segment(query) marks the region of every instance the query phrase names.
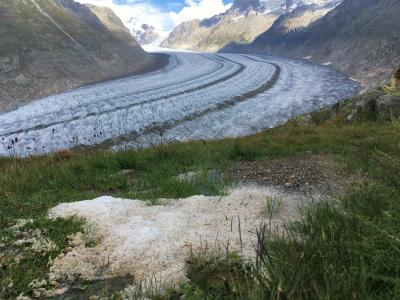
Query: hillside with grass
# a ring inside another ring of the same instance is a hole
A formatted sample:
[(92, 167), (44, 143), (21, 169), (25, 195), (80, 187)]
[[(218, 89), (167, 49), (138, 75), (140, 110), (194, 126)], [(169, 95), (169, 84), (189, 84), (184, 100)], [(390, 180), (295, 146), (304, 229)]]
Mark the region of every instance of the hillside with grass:
[(64, 91), (71, 88), (94, 82), (136, 73), (141, 73), (156, 69), (165, 63), (161, 58), (146, 53), (130, 35), (117, 16), (109, 9), (89, 8), (72, 0), (17, 0), (13, 1), (3, 0), (0, 3), (0, 111), (9, 110), (27, 102), (33, 99)]
[[(392, 84), (371, 92), (342, 101), (331, 108), (298, 117), (277, 128), (244, 138), (172, 144), (148, 149), (115, 153), (99, 150), (81, 152), (65, 151), (42, 157), (14, 158), (0, 158), (0, 240), (0, 299), (12, 299), (24, 297), (62, 299), (84, 299), (94, 296), (124, 299), (128, 285), (131, 296), (159, 299), (399, 299), (400, 197), (400, 93), (398, 89), (398, 79), (393, 79)], [(48, 210), (62, 203), (90, 199), (105, 195), (144, 201), (151, 207), (160, 206), (160, 198), (178, 199), (200, 194), (217, 197), (222, 204), (229, 189), (238, 185), (255, 185), (266, 189), (273, 188), (282, 191), (283, 198), (278, 201), (270, 198), (265, 199), (265, 224), (253, 230), (257, 240), (254, 259), (245, 259), (242, 252), (208, 245), (193, 249), (187, 253), (184, 272), (187, 280), (172, 287), (157, 281), (142, 286), (127, 274), (119, 277), (99, 277), (94, 280), (84, 280), (80, 274), (55, 279), (50, 276), (54, 262), (74, 249), (73, 237), (82, 231), (85, 250), (95, 252), (100, 241), (89, 234), (85, 220), (76, 218), (48, 218)], [(269, 222), (275, 214), (281, 214), (288, 195), (308, 198), (316, 196), (315, 190), (319, 196), (316, 201), (310, 201), (296, 218), (277, 228)]]

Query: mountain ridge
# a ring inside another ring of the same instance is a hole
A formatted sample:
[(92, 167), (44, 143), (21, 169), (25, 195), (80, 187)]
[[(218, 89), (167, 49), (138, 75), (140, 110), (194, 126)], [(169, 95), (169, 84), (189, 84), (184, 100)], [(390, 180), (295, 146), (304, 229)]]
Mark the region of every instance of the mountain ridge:
[[(121, 25), (119, 18), (110, 10), (102, 8), (91, 8), (71, 0), (32, 0), (28, 1), (17, 0), (13, 1), (0, 1), (0, 68), (0, 111), (9, 110), (34, 99), (46, 96), (86, 84), (153, 69), (163, 63), (160, 57), (146, 53)], [(91, 10), (97, 10), (96, 16)]]
[(284, 27), (286, 21), (292, 20), (299, 10), (283, 15), (275, 21), (271, 28), (259, 36), (249, 45), (241, 45), (233, 43), (225, 47), (221, 52), (236, 52), (259, 53), (295, 57), (306, 57), (314, 63), (331, 65), (342, 72), (368, 86), (373, 85), (382, 80), (388, 80), (392, 72), (400, 63), (400, 31), (400, 20), (397, 16), (400, 12), (400, 2), (393, 0), (345, 0), (324, 16), (303, 27), (298, 27), (288, 31)]
[(193, 20), (182, 23), (175, 28), (161, 46), (168, 48), (178, 48), (213, 52), (221, 49), (233, 42), (242, 43), (251, 43), (256, 37), (264, 32), (272, 26), (274, 22), (279, 16), (288, 12), (299, 6), (303, 6), (332, 7), (342, 0), (275, 0), (267, 1), (253, 0), (249, 1), (245, 0), (235, 0), (232, 5), (226, 12), (207, 19), (199, 20)]

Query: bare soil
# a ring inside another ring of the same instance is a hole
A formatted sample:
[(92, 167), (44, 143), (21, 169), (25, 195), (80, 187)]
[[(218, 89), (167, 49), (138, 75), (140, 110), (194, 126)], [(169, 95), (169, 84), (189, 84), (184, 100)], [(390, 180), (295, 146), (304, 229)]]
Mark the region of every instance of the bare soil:
[(291, 193), (316, 194), (330, 196), (343, 194), (354, 184), (360, 182), (361, 176), (357, 174), (350, 175), (343, 166), (332, 158), (326, 155), (308, 155), (306, 156), (280, 159), (268, 159), (253, 161), (240, 161), (234, 164), (229, 171), (230, 175), (236, 183), (251, 183), (263, 186), (273, 186)]

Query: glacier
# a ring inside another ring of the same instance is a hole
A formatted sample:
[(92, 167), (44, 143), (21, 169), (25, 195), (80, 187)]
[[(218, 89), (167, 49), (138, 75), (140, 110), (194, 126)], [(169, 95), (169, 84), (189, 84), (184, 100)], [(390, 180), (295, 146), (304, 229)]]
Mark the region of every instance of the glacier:
[(359, 84), (330, 68), (311, 64), (306, 61), (262, 55), (218, 54), (181, 52), (165, 52), (170, 58), (169, 64), (163, 69), (151, 73), (118, 79), (82, 87), (34, 101), (9, 112), (0, 113), (0, 156), (22, 156), (40, 155), (77, 147), (99, 147), (116, 150), (147, 147), (163, 143), (181, 141), (244, 136), (277, 126), (297, 115), (330, 106), (341, 99), (356, 94), (361, 90)]

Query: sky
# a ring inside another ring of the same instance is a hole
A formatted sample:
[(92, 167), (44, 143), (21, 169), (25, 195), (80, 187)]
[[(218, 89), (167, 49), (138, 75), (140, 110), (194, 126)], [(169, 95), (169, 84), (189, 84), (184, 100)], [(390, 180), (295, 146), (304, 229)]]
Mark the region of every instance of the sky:
[(76, 0), (77, 2), (109, 7), (125, 22), (131, 17), (135, 17), (140, 23), (144, 23), (155, 26), (160, 31), (169, 31), (182, 22), (198, 18), (199, 19), (207, 18), (226, 11), (231, 5), (232, 0)]

